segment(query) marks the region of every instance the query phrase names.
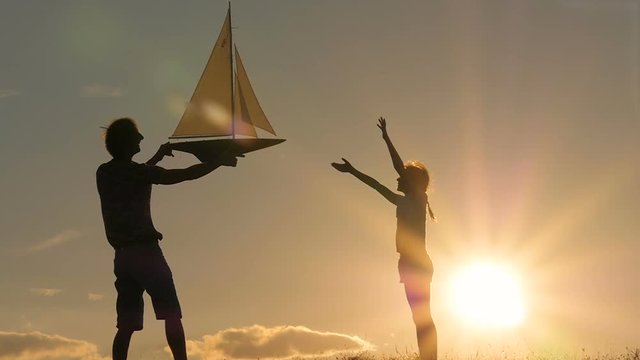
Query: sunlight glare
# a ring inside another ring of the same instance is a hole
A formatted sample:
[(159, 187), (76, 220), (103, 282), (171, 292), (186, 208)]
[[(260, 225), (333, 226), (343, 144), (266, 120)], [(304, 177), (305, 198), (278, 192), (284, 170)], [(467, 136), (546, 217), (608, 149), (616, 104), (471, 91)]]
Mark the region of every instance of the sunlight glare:
[(206, 101), (201, 104), (201, 110), (204, 117), (207, 121), (220, 127), (224, 129), (225, 128), (230, 127), (231, 115), (230, 111), (225, 106), (218, 103), (214, 101)]
[(476, 262), (461, 269), (454, 277), (451, 283), (451, 291), (453, 311), (464, 322), (474, 327), (485, 328), (512, 328), (522, 323), (525, 316), (525, 308), (520, 280), (516, 274), (506, 267), (489, 262)]

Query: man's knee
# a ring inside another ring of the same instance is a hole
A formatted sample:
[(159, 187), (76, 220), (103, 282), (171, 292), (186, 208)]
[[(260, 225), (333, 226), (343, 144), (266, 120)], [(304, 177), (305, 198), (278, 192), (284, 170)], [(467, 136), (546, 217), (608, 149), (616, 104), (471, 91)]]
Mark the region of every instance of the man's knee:
[(166, 315), (164, 318), (165, 321), (170, 322), (181, 322), (182, 316), (179, 314), (173, 314), (169, 315)]
[(182, 325), (181, 316), (177, 315), (175, 316), (169, 316), (165, 317), (164, 322), (165, 320), (165, 325), (168, 327), (182, 327)]
[(116, 335), (117, 338), (131, 338), (136, 329), (129, 327), (125, 327), (123, 328), (118, 328)]

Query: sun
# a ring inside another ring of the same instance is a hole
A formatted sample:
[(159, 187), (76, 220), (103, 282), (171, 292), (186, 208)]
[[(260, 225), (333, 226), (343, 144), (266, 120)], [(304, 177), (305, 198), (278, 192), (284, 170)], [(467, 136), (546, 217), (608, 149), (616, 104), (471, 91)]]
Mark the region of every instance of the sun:
[(479, 261), (467, 265), (460, 269), (452, 278), (450, 291), (452, 310), (464, 323), (471, 326), (486, 329), (512, 328), (522, 324), (526, 313), (521, 281), (517, 273), (505, 266), (486, 261)]

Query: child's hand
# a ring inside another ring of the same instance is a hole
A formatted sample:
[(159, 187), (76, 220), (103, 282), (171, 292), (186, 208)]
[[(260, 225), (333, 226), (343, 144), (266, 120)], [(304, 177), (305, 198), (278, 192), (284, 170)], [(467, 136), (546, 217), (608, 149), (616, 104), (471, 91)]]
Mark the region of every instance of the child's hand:
[(377, 125), (380, 130), (381, 130), (383, 138), (388, 136), (386, 128), (386, 119), (382, 117), (381, 116), (378, 120), (378, 124)]
[(351, 172), (355, 169), (346, 159), (342, 158), (342, 161), (345, 163), (331, 163), (332, 166), (337, 170), (341, 172)]

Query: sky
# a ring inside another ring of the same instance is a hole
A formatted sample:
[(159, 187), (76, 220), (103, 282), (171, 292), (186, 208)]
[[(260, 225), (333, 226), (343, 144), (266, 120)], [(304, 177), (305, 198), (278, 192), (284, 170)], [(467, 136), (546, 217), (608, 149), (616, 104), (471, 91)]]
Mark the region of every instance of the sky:
[[(636, 0), (403, 1), (363, 0), (233, 0), (234, 38), (260, 103), (283, 144), (246, 155), (235, 168), (222, 168), (199, 180), (172, 186), (154, 186), (152, 200), (153, 221), (164, 236), (161, 245), (172, 269), (181, 303), (191, 358), (275, 358), (318, 356), (367, 350), (389, 354), (416, 352), (413, 323), (396, 270), (395, 209), (374, 191), (328, 165), (342, 157), (394, 190), (397, 180), (375, 121), (385, 115), (389, 132), (403, 158), (422, 160), (431, 172), (430, 200), (439, 221), (428, 223), (427, 248), (435, 267), (431, 301), (441, 354), (520, 352), (581, 354), (585, 352), (619, 353), (640, 346), (639, 221), (640, 185), (640, 2)], [(172, 133), (204, 67), (227, 10), (227, 1), (188, 1), (2, 0), (0, 15), (0, 190), (3, 205), (0, 216), (0, 359), (108, 359), (115, 323), (113, 252), (105, 238), (95, 183), (95, 169), (110, 158), (103, 145), (101, 126), (122, 115), (136, 119), (145, 138), (134, 161), (145, 162)], [(520, 277), (526, 310), (524, 321), (514, 329), (473, 328), (452, 311), (449, 287), (455, 271), (477, 260), (503, 264)], [(161, 321), (156, 321), (147, 296), (144, 331), (134, 334), (129, 357), (136, 359), (169, 359)], [(191, 154), (177, 153), (159, 164), (168, 168), (185, 167), (198, 162)]]

